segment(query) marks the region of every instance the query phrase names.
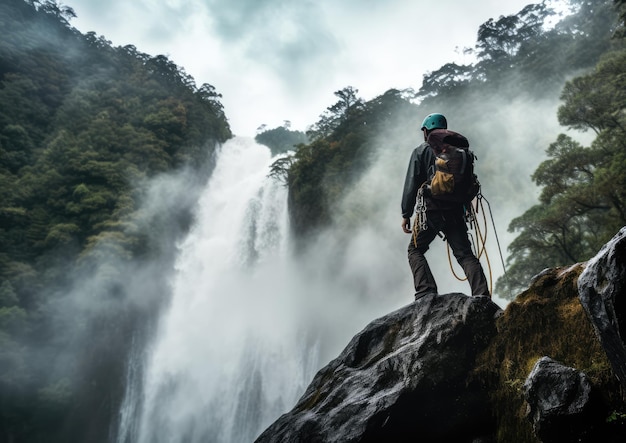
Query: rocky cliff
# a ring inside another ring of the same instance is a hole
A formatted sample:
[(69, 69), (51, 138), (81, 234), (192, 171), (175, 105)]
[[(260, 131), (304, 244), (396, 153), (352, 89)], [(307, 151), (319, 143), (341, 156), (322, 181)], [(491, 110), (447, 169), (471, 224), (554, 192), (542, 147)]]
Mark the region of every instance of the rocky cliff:
[(425, 297), (371, 323), (353, 339), (339, 356), (319, 371), (298, 403), (260, 435), (256, 442), (436, 442), (622, 442), (626, 433), (626, 348), (622, 339), (625, 327), (626, 232), (625, 228), (589, 262), (566, 268), (549, 269), (534, 278), (529, 289), (519, 295), (504, 311), (485, 297), (469, 297), (459, 293)]

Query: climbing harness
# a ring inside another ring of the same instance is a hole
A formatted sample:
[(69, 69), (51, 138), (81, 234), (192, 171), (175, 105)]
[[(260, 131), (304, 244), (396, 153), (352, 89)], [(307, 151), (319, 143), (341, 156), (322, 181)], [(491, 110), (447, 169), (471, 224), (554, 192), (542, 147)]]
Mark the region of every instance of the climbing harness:
[(420, 231), (424, 231), (428, 229), (427, 217), (426, 212), (426, 206), (424, 200), (424, 190), (425, 184), (418, 189), (416, 201), (416, 217), (415, 222), (413, 226), (413, 242), (415, 247), (417, 247), (417, 236)]

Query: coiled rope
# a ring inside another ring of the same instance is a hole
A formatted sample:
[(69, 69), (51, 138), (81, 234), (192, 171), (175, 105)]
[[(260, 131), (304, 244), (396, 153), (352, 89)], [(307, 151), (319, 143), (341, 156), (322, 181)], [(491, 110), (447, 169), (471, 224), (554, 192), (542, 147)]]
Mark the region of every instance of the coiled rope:
[[(493, 275), (491, 263), (486, 247), (488, 225), (485, 208), (483, 202), (486, 202), (494, 232), (500, 257), (506, 279), (506, 268), (493, 215), (489, 201), (479, 192), (475, 199), (475, 207), (470, 203), (466, 209), (466, 220), (469, 225), (468, 233), (472, 244), (472, 248), (479, 261), (484, 254), (487, 264), (489, 279), (490, 293), (493, 294)], [(419, 231), (428, 229), (426, 209), (424, 201), (423, 186), (418, 191), (416, 209), (416, 217), (412, 227), (413, 241), (416, 248), (417, 246), (417, 235)], [(449, 242), (446, 241), (448, 258), (451, 271), (455, 278), (460, 281), (466, 281), (468, 277), (460, 277), (455, 271), (451, 256)], [(482, 214), (483, 229), (481, 229), (478, 213)], [(474, 230), (475, 236), (471, 235)]]
[[(505, 276), (506, 276), (506, 269), (492, 211), (489, 201), (479, 192), (475, 200), (476, 208), (470, 203), (466, 216), (469, 227), (469, 234), (476, 257), (480, 260), (483, 254), (487, 263), (489, 278), (490, 293), (493, 293), (493, 275), (491, 263), (486, 247), (488, 223), (484, 206), (483, 201), (487, 203), (487, 206), (493, 227), (498, 249), (502, 264)], [(459, 277), (455, 271), (450, 252), (450, 246), (447, 241), (447, 252), (450, 268), (455, 278), (460, 281), (466, 281), (468, 277)], [(479, 208), (482, 215), (482, 219), (484, 230), (481, 229), (479, 217), (478, 218)], [(476, 239), (472, 234), (472, 229), (476, 234)]]

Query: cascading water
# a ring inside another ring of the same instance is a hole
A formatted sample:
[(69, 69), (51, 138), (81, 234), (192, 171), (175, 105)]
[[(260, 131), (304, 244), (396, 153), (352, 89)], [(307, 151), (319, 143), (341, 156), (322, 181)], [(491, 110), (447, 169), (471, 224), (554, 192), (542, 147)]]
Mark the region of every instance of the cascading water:
[[(402, 190), (405, 155), (382, 150), (369, 169), (335, 207), (334, 224), (308, 243), (304, 253), (293, 254), (289, 246), (286, 187), (267, 177), (272, 160), (269, 150), (248, 139), (235, 138), (224, 145), (218, 154), (216, 167), (199, 201), (195, 225), (181, 246), (171, 286), (171, 303), (164, 313), (151, 349), (136, 348), (136, 361), (129, 365), (126, 397), (118, 420), (117, 443), (252, 442), (268, 425), (293, 406), (320, 367), (338, 354), (351, 337), (371, 321), (412, 300), (413, 288), (405, 253), (409, 238), (399, 228), (399, 201), (389, 198)], [(445, 289), (467, 290), (462, 283), (450, 281), (450, 270), (444, 247), (436, 247), (429, 259), (434, 273)]]
[[(286, 187), (267, 177), (272, 158), (268, 149), (248, 139), (236, 138), (221, 147), (214, 172), (200, 199), (195, 225), (181, 246), (172, 285), (171, 302), (161, 321), (158, 333), (146, 362), (139, 403), (129, 390), (122, 411), (118, 442), (136, 441), (140, 443), (177, 442), (250, 442), (270, 423), (294, 404), (318, 367), (317, 346), (303, 327), (301, 292), (290, 283), (287, 200)], [(129, 425), (129, 415), (134, 415), (137, 423)]]

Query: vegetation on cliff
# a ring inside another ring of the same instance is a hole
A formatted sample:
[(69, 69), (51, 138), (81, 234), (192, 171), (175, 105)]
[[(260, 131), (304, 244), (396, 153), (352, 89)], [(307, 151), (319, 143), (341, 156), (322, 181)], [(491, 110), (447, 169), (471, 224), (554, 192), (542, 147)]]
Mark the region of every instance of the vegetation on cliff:
[(270, 148), (273, 156), (293, 150), (299, 145), (308, 143), (308, 139), (305, 133), (290, 129), (291, 124), (289, 121), (285, 121), (283, 126), (271, 129), (267, 129), (265, 124), (258, 128), (258, 132), (254, 140)]
[[(506, 149), (522, 149), (532, 153), (542, 128), (536, 128), (525, 134), (524, 146), (510, 146), (508, 140), (497, 139), (500, 108), (504, 103), (519, 100), (539, 100), (560, 90), (563, 104), (558, 112), (559, 123), (565, 127), (583, 131), (592, 130), (598, 135), (589, 147), (584, 147), (570, 136), (559, 134), (546, 151), (547, 158), (531, 177), (542, 189), (539, 202), (511, 222), (508, 230), (519, 234), (509, 246), (508, 274), (497, 282), (497, 292), (512, 297), (525, 288), (531, 277), (547, 267), (562, 266), (586, 260), (626, 222), (624, 135), (624, 65), (626, 51), (623, 40), (613, 37), (620, 34), (619, 19), (623, 19), (624, 2), (607, 0), (583, 1), (570, 1), (571, 13), (553, 25), (547, 24), (555, 18), (548, 2), (529, 5), (515, 15), (489, 20), (480, 27), (474, 48), (466, 50), (476, 56), (476, 62), (468, 65), (448, 64), (424, 76), (421, 89), (416, 92), (391, 90), (368, 102), (357, 97), (358, 90), (349, 86), (335, 93), (338, 99), (308, 131), (312, 143), (300, 145), (293, 156), (277, 162), (274, 172), (283, 174), (289, 186), (292, 218), (297, 235), (303, 236), (333, 222), (334, 209), (346, 190), (371, 163), (386, 136), (409, 146), (420, 142), (416, 128), (418, 120), (435, 109), (452, 117), (456, 127), (472, 127), (481, 150), (481, 181), (486, 189), (496, 190), (511, 200), (522, 187), (518, 181), (523, 180), (509, 164)], [(476, 121), (477, 112), (486, 121)]]
[(526, 285), (529, 277), (544, 268), (561, 264), (565, 265), (587, 260), (626, 223), (626, 114), (626, 82), (623, 74), (626, 70), (626, 50), (620, 44), (618, 49), (605, 53), (595, 69), (590, 73), (567, 82), (562, 93), (563, 105), (559, 108), (558, 117), (562, 125), (586, 131), (593, 131), (596, 137), (587, 148), (563, 133), (546, 150), (548, 159), (541, 163), (532, 176), (536, 184), (542, 187), (539, 202), (511, 222), (510, 229), (520, 233), (509, 247), (509, 280), (501, 280), (502, 284), (512, 289), (520, 289)]
[[(133, 46), (117, 47), (94, 33), (83, 35), (70, 26), (73, 10), (49, 0), (4, 0), (0, 5), (0, 220), (0, 428), (7, 441), (106, 441), (106, 430), (113, 427), (122, 398), (127, 357), (150, 324), (135, 322), (140, 308), (125, 292), (117, 279), (122, 270), (133, 272), (133, 260), (159, 257), (159, 266), (171, 266), (173, 240), (187, 229), (191, 216), (184, 202), (157, 217), (144, 212), (140, 204), (147, 199), (146, 180), (188, 167), (206, 178), (215, 145), (232, 137), (217, 91), (209, 84), (196, 85), (193, 79), (166, 57), (143, 54)], [(541, 188), (539, 203), (512, 221), (510, 229), (520, 234), (510, 246), (508, 279), (498, 282), (502, 293), (514, 293), (527, 286), (530, 277), (545, 268), (587, 260), (626, 220), (624, 121), (624, 0), (570, 1), (574, 12), (552, 28), (545, 26), (552, 13), (547, 2), (528, 6), (515, 15), (490, 20), (481, 26), (473, 52), (477, 62), (468, 65), (448, 64), (424, 76), (420, 91), (392, 89), (369, 101), (359, 98), (357, 89), (350, 86), (335, 92), (337, 99), (304, 134), (285, 127), (261, 131), (256, 139), (278, 152), (295, 151), (275, 164), (271, 173), (284, 179), (289, 188), (293, 228), (300, 239), (332, 223), (337, 202), (377, 157), (381, 139), (391, 138), (415, 145), (417, 121), (433, 108), (454, 115), (457, 126), (473, 126), (478, 103), (484, 115), (499, 113), (498, 103), (522, 97), (538, 99), (558, 89), (563, 101), (558, 117), (562, 126), (593, 131), (596, 136), (589, 148), (562, 134), (548, 147), (546, 159), (532, 177)], [(575, 349), (575, 365), (608, 386), (605, 363), (577, 352), (595, 345), (583, 341), (573, 344), (567, 336), (555, 335), (526, 350), (523, 340), (495, 344), (490, 356), (508, 362), (516, 352), (521, 362), (504, 365), (499, 374), (488, 374), (513, 387), (538, 349), (560, 347)], [(512, 401), (510, 409), (502, 408), (502, 423), (518, 411), (517, 391), (502, 390), (495, 401)], [(152, 294), (144, 303), (156, 311), (164, 286), (150, 280), (141, 289)], [(88, 271), (100, 273), (102, 285), (78, 287), (75, 277)], [(571, 300), (556, 308), (583, 329), (579, 313)], [(493, 186), (515, 188), (517, 183), (497, 182), (497, 170), (483, 178)], [(531, 328), (541, 328), (556, 320), (538, 314)], [(531, 293), (523, 293), (516, 302), (546, 304)], [(114, 267), (94, 268), (101, 256), (113, 257)], [(68, 304), (69, 288), (81, 293), (79, 305)], [(504, 426), (503, 436), (527, 431)]]
[[(211, 85), (196, 86), (193, 79), (166, 57), (143, 54), (133, 46), (113, 47), (105, 38), (91, 33), (83, 35), (69, 25), (74, 11), (53, 1), (3, 0), (0, 9), (0, 229), (0, 441), (71, 441), (75, 438), (102, 442), (119, 406), (122, 373), (131, 344), (136, 307), (130, 306), (116, 279), (120, 269), (97, 269), (107, 284), (81, 289), (80, 310), (68, 300), (74, 277), (93, 268), (96, 259), (106, 255), (122, 269), (137, 259), (159, 256), (168, 262), (167, 240), (186, 229), (191, 213), (183, 205), (154, 219), (139, 210), (146, 197), (146, 180), (183, 167), (208, 174), (211, 156), (216, 144), (232, 137), (217, 93)], [(157, 289), (151, 302), (160, 303)], [(61, 351), (69, 348), (75, 349), (70, 356)]]
[(549, 356), (560, 363), (585, 373), (591, 381), (595, 395), (600, 396), (599, 402), (605, 409), (597, 411), (617, 435), (623, 430), (624, 424), (620, 420), (608, 421), (612, 412), (622, 413), (624, 406), (620, 393), (620, 389), (604, 350), (601, 346), (578, 297), (578, 278), (585, 264), (577, 264), (571, 267), (554, 268), (541, 274), (530, 286), (508, 305), (504, 313), (497, 321), (498, 333), (489, 346), (477, 359), (475, 376), (483, 382), (490, 393), (497, 422), (497, 441), (502, 442), (512, 441), (534, 443), (539, 442), (527, 417), (522, 387), (537, 360), (543, 356)]

